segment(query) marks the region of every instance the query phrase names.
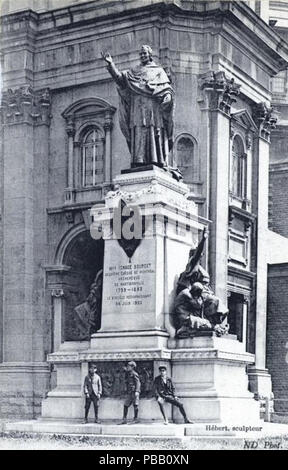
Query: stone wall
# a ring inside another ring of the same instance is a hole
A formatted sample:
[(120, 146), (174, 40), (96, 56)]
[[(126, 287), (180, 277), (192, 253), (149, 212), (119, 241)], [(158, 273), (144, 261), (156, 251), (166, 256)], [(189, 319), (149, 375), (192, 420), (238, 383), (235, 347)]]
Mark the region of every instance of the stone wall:
[(287, 390), (288, 388), (288, 315), (287, 311), (288, 299), (288, 263), (283, 264), (270, 265), (268, 275), (268, 310), (267, 333), (267, 366), (272, 377), (272, 382), (275, 399), (275, 412), (288, 412), (288, 401), (280, 401), (283, 399), (288, 400)]
[(46, 363), (23, 363), (18, 365), (14, 363), (7, 364), (0, 364), (0, 379), (1, 383), (0, 398), (0, 417), (34, 418), (40, 414), (41, 410), (41, 403), (50, 387), (50, 366)]
[(288, 184), (288, 162), (283, 162), (285, 163), (270, 164), (269, 187), (269, 227), (274, 231), (288, 238), (288, 206), (287, 202)]

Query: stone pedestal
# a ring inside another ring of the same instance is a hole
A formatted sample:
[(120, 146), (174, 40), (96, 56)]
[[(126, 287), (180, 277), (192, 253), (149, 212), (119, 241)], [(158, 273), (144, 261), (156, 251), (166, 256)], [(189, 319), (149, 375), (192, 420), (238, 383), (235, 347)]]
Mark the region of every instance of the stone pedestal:
[[(254, 355), (245, 352), (243, 344), (229, 337), (217, 338), (212, 332), (210, 336), (201, 336), (190, 339), (176, 341), (176, 349), (171, 350), (172, 374), (176, 389), (180, 391), (179, 395), (183, 400), (188, 415), (193, 421), (226, 422), (235, 422), (242, 423), (259, 421), (259, 405), (253, 398), (253, 394), (248, 391), (248, 377), (246, 373), (246, 366), (254, 362)], [(182, 417), (175, 408), (173, 417), (176, 422), (182, 421)]]
[[(190, 418), (196, 421), (219, 422), (227, 418), (250, 417), (256, 420), (258, 408), (249, 392), (245, 366), (254, 361), (254, 356), (246, 353), (240, 343), (234, 340), (217, 338), (213, 335), (184, 340), (175, 340), (175, 331), (170, 319), (178, 276), (185, 269), (190, 248), (198, 244), (199, 232), (208, 222), (198, 216), (195, 204), (187, 199), (188, 190), (185, 185), (176, 181), (166, 172), (154, 166), (143, 171), (125, 173), (115, 179), (115, 190), (107, 194), (104, 205), (92, 207), (93, 224), (91, 231), (92, 237), (103, 236), (105, 241), (103, 280), (102, 321), (100, 330), (92, 336), (90, 342), (62, 343), (59, 351), (49, 355), (48, 361), (53, 363), (57, 369), (57, 387), (49, 393), (47, 400), (43, 401), (42, 418), (83, 419), (84, 407), (83, 384), (89, 363), (96, 363), (103, 382), (103, 395), (99, 412), (100, 419), (121, 419), (125, 394), (123, 379), (123, 367), (128, 360), (136, 361), (142, 385), (139, 418), (144, 421), (162, 420), (161, 414), (152, 390), (153, 380), (159, 373), (159, 365), (165, 365), (176, 386), (177, 394), (184, 403)], [(144, 236), (134, 251), (123, 235), (123, 222), (116, 226), (121, 199), (137, 213), (137, 225), (145, 219), (145, 230), (139, 229)], [(181, 419), (177, 410), (173, 410), (167, 403), (167, 415), (177, 421)], [(121, 241), (117, 238), (120, 229)]]

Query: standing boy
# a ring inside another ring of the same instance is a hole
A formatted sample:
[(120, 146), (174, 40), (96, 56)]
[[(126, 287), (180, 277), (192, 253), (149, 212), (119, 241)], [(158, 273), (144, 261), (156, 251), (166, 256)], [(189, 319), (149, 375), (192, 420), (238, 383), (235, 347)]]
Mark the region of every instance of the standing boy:
[(102, 394), (102, 385), (100, 376), (97, 373), (97, 367), (90, 364), (88, 374), (85, 378), (84, 383), (85, 405), (85, 419), (84, 423), (87, 424), (88, 422), (88, 415), (91, 403), (93, 402), (95, 417), (95, 423), (101, 423), (98, 419), (98, 411), (100, 398)]
[(138, 417), (139, 399), (141, 387), (141, 384), (138, 373), (136, 371), (136, 363), (133, 361), (129, 361), (125, 369), (125, 379), (126, 383), (127, 395), (126, 399), (124, 403), (123, 418), (122, 422), (119, 424), (127, 424), (127, 416), (129, 407), (133, 404), (134, 408), (134, 419), (131, 424), (139, 423)]

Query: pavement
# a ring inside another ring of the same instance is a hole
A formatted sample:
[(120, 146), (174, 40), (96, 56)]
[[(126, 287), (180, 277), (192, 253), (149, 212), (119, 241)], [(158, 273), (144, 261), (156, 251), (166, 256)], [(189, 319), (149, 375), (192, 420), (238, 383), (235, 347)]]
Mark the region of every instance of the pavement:
[(121, 425), (113, 422), (104, 422), (100, 424), (83, 424), (79, 422), (43, 420), (14, 421), (4, 420), (0, 421), (0, 449), (68, 449), (90, 448), (106, 450), (113, 449), (166, 449), (170, 450), (175, 449), (257, 449), (273, 450), (288, 449), (288, 424), (268, 423), (262, 421), (247, 424), (235, 423), (224, 424), (218, 423), (174, 424), (165, 425), (161, 423), (145, 423)]

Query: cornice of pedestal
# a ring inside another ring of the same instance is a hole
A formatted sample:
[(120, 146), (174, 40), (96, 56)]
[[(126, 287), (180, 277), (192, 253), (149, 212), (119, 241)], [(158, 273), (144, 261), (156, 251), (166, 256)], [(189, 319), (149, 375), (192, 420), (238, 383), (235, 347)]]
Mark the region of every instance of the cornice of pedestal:
[(152, 182), (149, 186), (135, 191), (126, 191), (120, 188), (115, 191), (109, 192), (106, 197), (106, 201), (108, 201), (109, 205), (108, 207), (115, 207), (114, 201), (119, 201), (119, 199), (123, 199), (127, 204), (139, 204), (137, 205), (145, 204), (143, 205), (159, 203), (167, 204), (174, 206), (183, 211), (188, 211), (196, 215), (196, 206), (193, 200), (189, 200), (186, 196), (182, 196), (175, 192), (170, 192), (164, 189), (166, 188)]
[(225, 361), (249, 364), (253, 364), (255, 360), (255, 356), (249, 353), (231, 352), (213, 348), (197, 349), (197, 348), (173, 350), (163, 348), (161, 349), (147, 349), (115, 351), (97, 351), (97, 350), (57, 352), (48, 355), (47, 362), (52, 363), (79, 363), (93, 361), (124, 361), (133, 360), (137, 361), (154, 360), (168, 360), (185, 362), (186, 361), (212, 361)]
[(41, 125), (50, 125), (51, 113), (51, 97), (49, 89), (35, 90), (28, 85), (13, 90), (9, 89), (3, 92), (0, 109), (1, 115), (1, 120), (3, 125), (9, 125), (26, 124), (38, 126)]
[(181, 211), (187, 211), (191, 214), (197, 216), (197, 207), (195, 203), (191, 198), (191, 194), (187, 185), (172, 178), (170, 174), (154, 166), (151, 170), (145, 171), (132, 171), (127, 174), (122, 174), (116, 177), (113, 181), (114, 185), (114, 189), (106, 194), (105, 201), (107, 207), (116, 207), (120, 199), (124, 200), (126, 204), (148, 205), (151, 204), (164, 204), (168, 206), (175, 207)]
[(70, 351), (66, 353), (62, 352), (53, 353), (48, 355), (47, 361), (51, 363), (69, 363), (74, 362), (78, 363), (92, 361), (121, 361), (134, 360), (138, 361), (153, 360), (167, 360), (171, 359), (171, 352), (167, 349), (152, 349), (142, 350), (141, 349), (137, 350), (109, 351), (93, 351), (93, 350), (74, 352)]
[(202, 360), (209, 361), (213, 360), (220, 361), (224, 361), (241, 363), (250, 364), (254, 363), (256, 357), (252, 354), (243, 352), (243, 353), (227, 351), (224, 351), (220, 349), (212, 349), (208, 348), (199, 350), (195, 349), (188, 349), (176, 350), (172, 351), (172, 361), (190, 361), (188, 360), (204, 361)]
[(114, 179), (114, 187), (113, 191), (109, 191), (105, 197), (105, 205), (99, 204), (93, 206), (90, 212), (93, 222), (93, 230), (99, 231), (98, 229), (101, 225), (101, 231), (105, 239), (112, 238), (111, 220), (121, 216), (121, 201), (124, 201), (128, 208), (138, 208), (138, 215), (146, 218), (146, 236), (148, 224), (152, 230), (151, 236), (155, 235), (161, 225), (160, 233), (164, 234), (163, 227), (169, 226), (168, 221), (173, 225), (186, 230), (188, 224), (193, 229), (201, 229), (210, 222), (198, 215), (197, 207), (195, 203), (190, 197), (189, 188), (184, 184), (175, 180), (168, 174), (158, 168), (149, 170), (134, 171), (118, 176)]

